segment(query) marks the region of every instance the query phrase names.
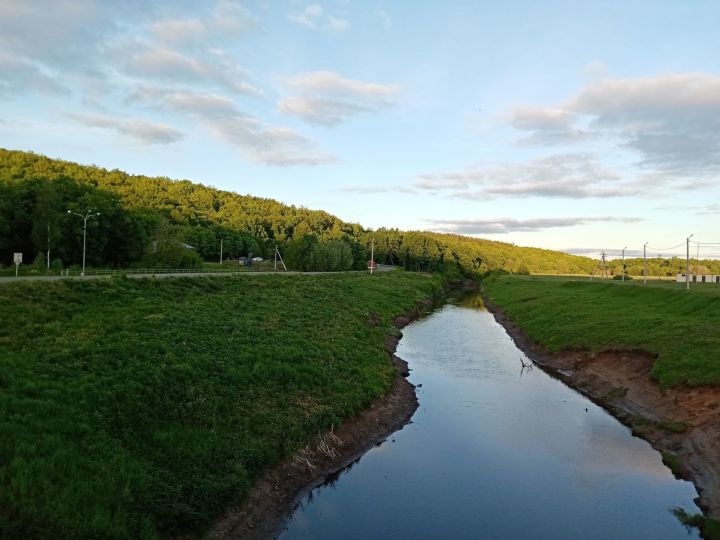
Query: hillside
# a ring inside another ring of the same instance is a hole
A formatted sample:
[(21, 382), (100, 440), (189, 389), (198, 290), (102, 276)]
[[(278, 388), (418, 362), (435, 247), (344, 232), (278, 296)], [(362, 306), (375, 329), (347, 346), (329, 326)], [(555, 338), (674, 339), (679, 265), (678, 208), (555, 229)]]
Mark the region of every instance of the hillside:
[(148, 254), (148, 247), (154, 241), (162, 246), (172, 246), (179, 241), (192, 245), (200, 259), (217, 261), (222, 237), (226, 259), (253, 254), (266, 255), (277, 245), (292, 267), (304, 270), (340, 270), (365, 267), (369, 254), (370, 239), (375, 236), (376, 260), (414, 270), (477, 274), (494, 269), (523, 273), (589, 273), (595, 264), (591, 259), (558, 252), (456, 235), (388, 229), (368, 231), (358, 224), (347, 223), (327, 212), (286, 205), (273, 200), (238, 194), (183, 180), (142, 176), (54, 159), (32, 153), (0, 149), (0, 264), (8, 264), (14, 251), (25, 253), (25, 262), (31, 262), (50, 245), (51, 260), (57, 259), (56, 266), (75, 264), (81, 259), (82, 225), (80, 218), (67, 214), (67, 208), (83, 213), (88, 208), (101, 212), (101, 216), (88, 220), (88, 265), (121, 267), (134, 264), (174, 266), (193, 263), (183, 260), (179, 253)]

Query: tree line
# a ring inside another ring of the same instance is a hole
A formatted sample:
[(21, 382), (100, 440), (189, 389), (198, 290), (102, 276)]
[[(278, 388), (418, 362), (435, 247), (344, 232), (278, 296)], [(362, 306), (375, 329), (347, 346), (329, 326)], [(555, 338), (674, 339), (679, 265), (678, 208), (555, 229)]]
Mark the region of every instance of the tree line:
[(82, 256), (82, 220), (66, 210), (83, 214), (89, 209), (101, 215), (88, 220), (87, 263), (91, 266), (123, 267), (141, 265), (176, 267), (193, 266), (219, 259), (221, 239), (225, 258), (256, 256), (270, 257), (277, 246), (289, 267), (301, 270), (344, 270), (366, 268), (372, 241), (377, 262), (401, 266), (409, 270), (466, 275), (500, 269), (516, 273), (591, 273), (597, 262), (587, 258), (544, 249), (521, 247), (511, 244), (456, 235), (392, 229), (367, 230), (358, 224), (345, 222), (327, 212), (282, 204), (275, 200), (234, 193), (183, 180), (137, 175), (54, 159), (33, 153), (0, 149), (0, 264), (11, 264), (13, 252), (23, 252), (26, 260), (44, 260), (49, 247), (51, 262), (55, 267), (79, 263)]

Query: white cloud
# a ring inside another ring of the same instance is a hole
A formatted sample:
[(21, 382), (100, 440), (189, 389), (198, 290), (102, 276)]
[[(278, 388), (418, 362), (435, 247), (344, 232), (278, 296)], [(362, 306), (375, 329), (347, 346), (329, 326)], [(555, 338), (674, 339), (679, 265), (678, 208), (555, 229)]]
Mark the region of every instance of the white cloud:
[(336, 160), (333, 156), (317, 151), (315, 142), (287, 127), (270, 125), (249, 114), (241, 111), (231, 99), (217, 94), (185, 90), (179, 90), (155, 87), (140, 87), (127, 98), (130, 103), (153, 107), (186, 115), (197, 122), (213, 135), (236, 148), (251, 161), (265, 165), (280, 166), (300, 165), (313, 166), (331, 163)]
[(70, 93), (69, 89), (58, 82), (54, 75), (48, 73), (46, 69), (28, 60), (16, 57), (10, 54), (0, 51), (0, 95), (8, 96), (36, 92), (48, 95), (64, 95)]
[(574, 143), (588, 139), (589, 134), (573, 126), (577, 119), (573, 113), (559, 108), (519, 107), (512, 111), (509, 122), (517, 130), (529, 132), (529, 135), (518, 142), (529, 144), (561, 144)]
[(248, 82), (249, 74), (246, 70), (232, 61), (221, 51), (217, 51), (203, 59), (193, 57), (168, 48), (142, 44), (137, 44), (129, 49), (123, 48), (116, 53), (120, 56), (129, 55), (125, 62), (125, 67), (130, 74), (147, 79), (178, 82), (197, 85), (213, 85), (236, 93), (254, 96), (262, 96), (262, 91)]
[(327, 24), (325, 28), (329, 31), (334, 32), (338, 32), (346, 30), (350, 25), (349, 21), (345, 19), (337, 18), (332, 15), (328, 16), (328, 20)]
[(291, 96), (281, 99), (278, 103), (278, 110), (284, 114), (296, 116), (309, 123), (331, 127), (346, 121), (357, 114), (382, 110), (394, 105), (389, 99), (401, 90), (398, 85), (388, 85), (345, 78), (336, 72), (328, 71), (315, 71), (298, 74), (287, 79), (287, 86), (299, 95)]
[(329, 127), (335, 126), (347, 120), (358, 113), (370, 111), (370, 108), (358, 104), (330, 98), (310, 98), (291, 97), (282, 99), (278, 103), (278, 111), (284, 114), (296, 116), (312, 124), (323, 125)]
[(417, 193), (415, 189), (404, 186), (386, 186), (368, 185), (366, 186), (351, 186), (340, 189), (336, 191), (342, 192), (360, 194), (371, 194), (394, 193), (414, 194)]
[(296, 23), (304, 26), (312, 30), (322, 30), (334, 33), (346, 30), (350, 25), (348, 20), (329, 14), (325, 14), (323, 7), (316, 3), (306, 6), (302, 12), (289, 15), (289, 19)]
[(595, 156), (583, 154), (559, 154), (527, 161), (506, 163), (492, 166), (472, 166), (456, 171), (420, 174), (414, 184), (415, 189), (438, 193), (447, 193), (454, 197), (486, 199), (499, 196), (514, 197), (558, 197), (567, 198), (614, 197), (631, 195), (635, 193), (634, 187), (621, 182), (621, 178), (617, 173), (601, 165)]
[(183, 44), (191, 42), (199, 41), (207, 36), (207, 27), (205, 23), (197, 19), (166, 19), (154, 22), (151, 26), (151, 31), (157, 39), (165, 43), (174, 44)]
[[(541, 108), (516, 109), (510, 122), (518, 129), (530, 133), (528, 141), (543, 144), (559, 139), (563, 142), (578, 141), (577, 136), (611, 139), (621, 148), (634, 151), (641, 156), (640, 165), (648, 169), (675, 175), (713, 175), (720, 171), (720, 76), (706, 73), (682, 73), (630, 79), (605, 79), (586, 86), (565, 102), (551, 109)], [(587, 126), (585, 132), (579, 129), (583, 123)]]
[(514, 232), (535, 232), (553, 228), (562, 228), (601, 222), (635, 223), (643, 220), (639, 218), (629, 217), (599, 216), (597, 217), (536, 218), (523, 220), (514, 218), (497, 218), (461, 220), (426, 220), (436, 231), (460, 234), (476, 235), (481, 234), (504, 234)]
[(219, 1), (207, 16), (199, 16), (195, 18), (169, 18), (157, 20), (150, 25), (151, 33), (163, 43), (177, 45), (187, 45), (201, 42), (205, 44), (211, 41), (225, 42), (241, 37), (250, 29), (257, 25), (255, 18), (241, 5), (235, 2), (227, 1)]
[(137, 103), (145, 105), (157, 105), (177, 112), (208, 115), (233, 114), (237, 111), (235, 105), (231, 99), (221, 95), (212, 93), (170, 89), (155, 87), (141, 86), (129, 95), (127, 99), (128, 103)]
[(123, 135), (136, 139), (142, 142), (153, 144), (167, 144), (177, 142), (183, 139), (184, 135), (179, 131), (165, 124), (153, 123), (139, 119), (131, 118), (123, 118), (109, 115), (91, 114), (83, 114), (69, 114), (68, 117), (80, 124), (90, 127), (112, 130)]
[(286, 82), (290, 88), (302, 92), (329, 93), (368, 98), (387, 98), (393, 96), (400, 90), (400, 86), (395, 84), (388, 85), (345, 78), (336, 72), (330, 71), (314, 71), (312, 72), (305, 72), (289, 77)]
[(215, 135), (241, 150), (252, 161), (266, 165), (279, 166), (288, 166), (295, 165), (314, 166), (328, 164), (336, 161), (333, 156), (316, 152), (314, 142), (310, 140), (289, 128), (268, 125), (249, 115), (239, 113), (232, 116), (224, 116), (205, 120), (206, 127)]

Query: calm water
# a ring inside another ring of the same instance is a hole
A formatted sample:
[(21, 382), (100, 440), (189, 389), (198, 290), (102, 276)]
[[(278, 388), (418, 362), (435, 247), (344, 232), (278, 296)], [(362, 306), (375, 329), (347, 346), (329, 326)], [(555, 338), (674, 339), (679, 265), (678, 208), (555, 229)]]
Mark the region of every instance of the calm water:
[(527, 359), (488, 312), (483, 310), (479, 297), (469, 295), (406, 327), (397, 354), (408, 361), (412, 370), (410, 381), (423, 386), (417, 390), (420, 404), (411, 424), (365, 455), (333, 483), (314, 490), (302, 503), (279, 538), (284, 539), (422, 539), (426, 538), (553, 539), (663, 539), (697, 537), (677, 522), (668, 509), (679, 505), (692, 512), (698, 511), (692, 500), (697, 495), (692, 484), (674, 479), (657, 452), (588, 400), (536, 368), (522, 373), (519, 358)]

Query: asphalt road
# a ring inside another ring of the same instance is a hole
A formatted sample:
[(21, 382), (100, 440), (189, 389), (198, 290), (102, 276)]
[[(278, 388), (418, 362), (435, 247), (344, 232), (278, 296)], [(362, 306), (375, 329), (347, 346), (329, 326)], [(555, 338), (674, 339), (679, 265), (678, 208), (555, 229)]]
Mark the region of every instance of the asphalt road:
[(0, 284), (22, 281), (54, 281), (67, 279), (84, 280), (109, 278), (115, 276), (124, 275), (130, 278), (157, 278), (180, 277), (189, 277), (212, 276), (221, 277), (243, 275), (254, 275), (289, 274), (302, 274), (302, 272), (284, 272), (269, 271), (265, 272), (202, 272), (162, 273), (122, 274), (123, 273), (80, 276), (76, 275), (72, 276), (38, 276), (0, 277)]
[[(205, 276), (222, 277), (244, 275), (272, 275), (276, 274), (291, 275), (305, 275), (326, 274), (330, 272), (268, 271), (245, 271), (241, 272), (192, 272), (162, 273), (122, 274), (122, 272), (111, 274), (107, 274), (80, 276), (76, 275), (72, 276), (38, 276), (0, 277), (0, 284), (11, 283), (21, 281), (54, 281), (66, 279), (84, 280), (97, 279), (103, 279), (120, 275), (125, 275), (129, 278), (139, 279), (144, 278), (198, 277)], [(386, 272), (395, 268), (391, 266), (378, 265), (375, 272)]]

